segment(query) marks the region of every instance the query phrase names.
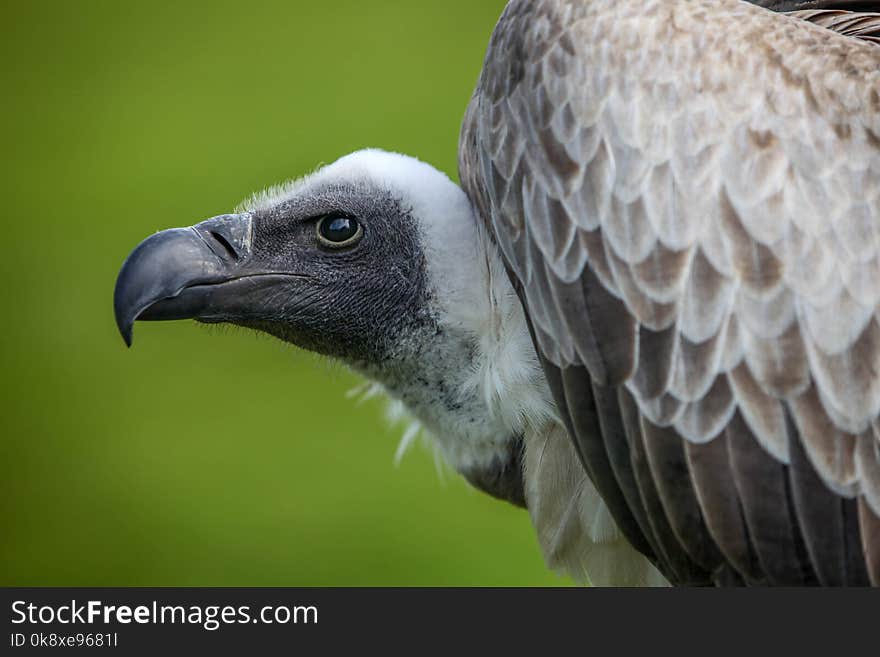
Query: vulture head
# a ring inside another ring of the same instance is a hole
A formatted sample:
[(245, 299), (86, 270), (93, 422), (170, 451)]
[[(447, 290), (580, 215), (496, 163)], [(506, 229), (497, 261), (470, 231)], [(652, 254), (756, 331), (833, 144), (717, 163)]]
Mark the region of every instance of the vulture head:
[(451, 464), (478, 488), (519, 505), (524, 504), (519, 458), (522, 428), (528, 414), (546, 412), (548, 397), (520, 308), (498, 257), (488, 256), (483, 235), (465, 193), (444, 174), (415, 158), (376, 150), (354, 152), (302, 179), (253, 196), (237, 213), (210, 218), (191, 227), (166, 229), (147, 238), (129, 255), (117, 279), (114, 303), (119, 331), (130, 346), (135, 320), (193, 319), (210, 323), (225, 322), (268, 333), (284, 341), (339, 360), (383, 387), (390, 395), (403, 403), (436, 441)]

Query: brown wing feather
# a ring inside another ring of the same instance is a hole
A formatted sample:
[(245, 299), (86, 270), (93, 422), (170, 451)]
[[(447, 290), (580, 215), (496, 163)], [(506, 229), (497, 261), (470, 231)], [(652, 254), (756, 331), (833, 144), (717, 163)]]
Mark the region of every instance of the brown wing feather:
[(482, 76), (465, 118), (460, 149), (461, 182), (493, 234), (523, 300), (552, 387), (580, 456), (625, 535), (675, 582), (864, 583), (877, 580), (877, 517), (880, 513), (880, 205), (880, 48), (871, 42), (878, 18), (816, 3), (773, 4), (802, 11), (785, 17), (733, 0), (543, 0), (511, 2), (492, 37)]

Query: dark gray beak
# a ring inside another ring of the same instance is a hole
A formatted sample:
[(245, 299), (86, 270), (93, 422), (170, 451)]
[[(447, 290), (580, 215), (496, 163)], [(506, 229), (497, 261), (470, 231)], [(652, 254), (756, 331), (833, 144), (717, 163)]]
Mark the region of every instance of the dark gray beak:
[(117, 278), (114, 296), (114, 310), (118, 328), (127, 345), (131, 345), (134, 320), (163, 320), (196, 318), (219, 321), (240, 310), (242, 286), (234, 283), (255, 275), (247, 267), (251, 257), (252, 221), (250, 214), (234, 214), (215, 217), (188, 228), (174, 228), (154, 234), (139, 244), (125, 261)]

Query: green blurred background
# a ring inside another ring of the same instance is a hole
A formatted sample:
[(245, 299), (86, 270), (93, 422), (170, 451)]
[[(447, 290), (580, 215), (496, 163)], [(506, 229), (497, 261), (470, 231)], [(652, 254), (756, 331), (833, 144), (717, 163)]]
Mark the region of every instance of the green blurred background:
[(380, 402), (356, 406), (344, 396), (359, 380), (342, 369), (272, 340), (243, 331), (202, 327), (190, 322), (138, 324), (134, 349), (126, 350), (114, 326), (111, 299), (116, 272), (130, 249), (149, 233), (229, 211), (253, 190), (302, 174), (359, 147), (374, 146), (415, 154), (455, 176), (458, 127), (503, 2), (240, 2), (105, 2), (3, 3), (0, 45), (4, 217), (0, 284), (2, 383), (0, 461), (0, 585), (550, 585), (567, 583), (545, 569), (526, 513), (473, 491), (453, 472), (439, 477), (431, 452), (417, 445), (396, 468), (392, 460), (401, 430), (387, 427)]

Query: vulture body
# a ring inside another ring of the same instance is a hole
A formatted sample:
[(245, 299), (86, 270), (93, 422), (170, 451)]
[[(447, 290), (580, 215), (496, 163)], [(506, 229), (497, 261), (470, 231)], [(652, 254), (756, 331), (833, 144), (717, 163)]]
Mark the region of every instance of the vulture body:
[[(880, 47), (833, 32), (877, 33), (878, 16), (812, 9), (785, 16), (737, 1), (595, 0), (588, 2), (512, 2), (492, 36), (482, 75), (465, 119), (460, 150), (462, 183), (495, 237), (525, 306), (538, 351), (577, 454), (626, 538), (674, 583), (866, 584), (880, 579), (880, 314)], [(538, 528), (552, 534), (571, 521), (557, 510), (545, 523), (540, 484), (529, 503)], [(579, 558), (564, 544), (553, 553), (567, 563)], [(782, 9), (823, 3), (780, 3)], [(543, 476), (538, 455), (533, 477)]]
[[(478, 488), (528, 508), (549, 565), (598, 584), (753, 585), (880, 585), (880, 43), (880, 2), (743, 2), (736, 0), (513, 0), (493, 32), (480, 78), (465, 115), (459, 147), (461, 190), (415, 159), (374, 151), (355, 153), (305, 179), (256, 198), (234, 216), (142, 243), (123, 267), (116, 289), (117, 321), (128, 340), (134, 319), (194, 318), (239, 323), (343, 360), (400, 400), (429, 431), (453, 466)], [(350, 241), (333, 253), (296, 251), (311, 258), (307, 274), (278, 259), (301, 226), (329, 218), (363, 223), (364, 244), (385, 225), (411, 227), (414, 236), (369, 261), (400, 278), (358, 278), (358, 301), (326, 291), (283, 295), (309, 303), (270, 312), (279, 295), (259, 292), (260, 311), (243, 307), (241, 281), (246, 277), (338, 280), (344, 267), (358, 267), (364, 246)], [(383, 327), (362, 344), (345, 332), (345, 321), (367, 331), (362, 312)], [(192, 234), (213, 246), (180, 276), (166, 273), (203, 246)], [(205, 290), (220, 280), (236, 283), (235, 300)], [(350, 340), (344, 350), (325, 337), (330, 328)], [(385, 301), (359, 308), (372, 295)]]

